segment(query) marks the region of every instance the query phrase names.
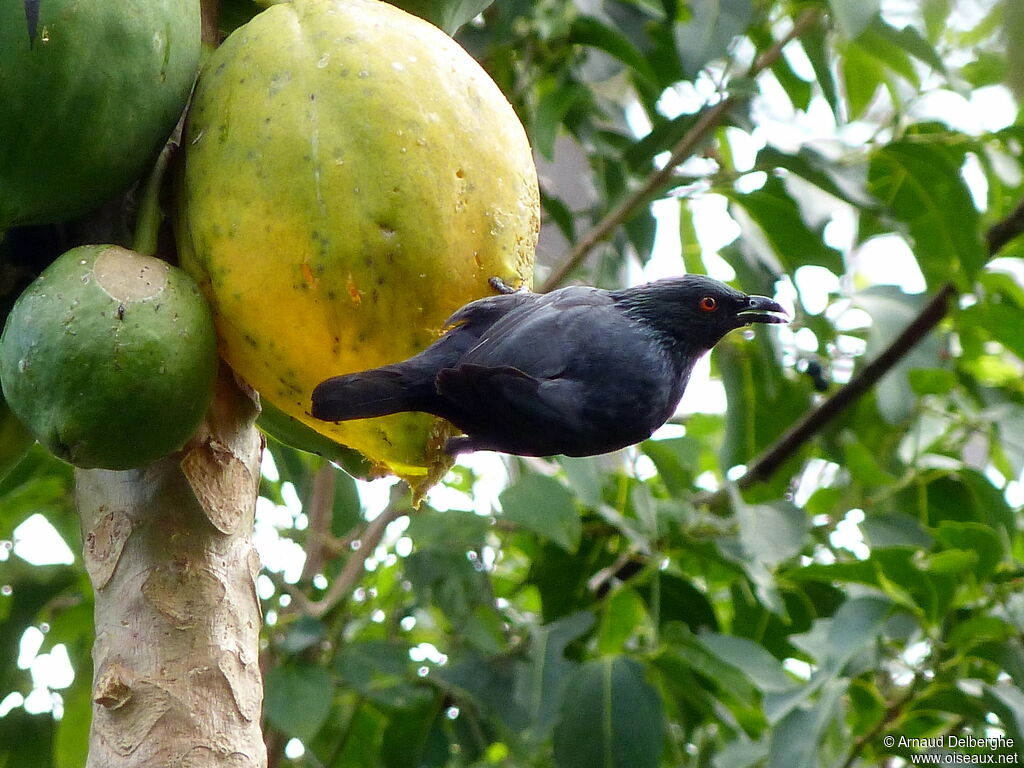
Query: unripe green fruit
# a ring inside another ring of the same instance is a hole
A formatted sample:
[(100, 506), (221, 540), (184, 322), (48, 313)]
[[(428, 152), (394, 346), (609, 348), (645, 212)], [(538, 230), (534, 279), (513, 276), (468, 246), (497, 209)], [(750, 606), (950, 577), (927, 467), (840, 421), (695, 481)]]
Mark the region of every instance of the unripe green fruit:
[(15, 0), (0, 1), (0, 231), (15, 225), (52, 222), (81, 215), (119, 194), (142, 175), (175, 126), (186, 103), (198, 67), (201, 50), (199, 1), (191, 0), (49, 0), (33, 4)]
[(11, 310), (0, 341), (0, 380), (7, 403), (36, 439), (57, 456), (77, 466), (122, 470), (141, 466), (179, 449), (196, 429), (210, 401), (217, 367), (216, 338), (210, 310), (193, 281), (182, 271), (162, 261), (111, 245), (90, 245), (72, 249), (57, 259), (26, 289)]

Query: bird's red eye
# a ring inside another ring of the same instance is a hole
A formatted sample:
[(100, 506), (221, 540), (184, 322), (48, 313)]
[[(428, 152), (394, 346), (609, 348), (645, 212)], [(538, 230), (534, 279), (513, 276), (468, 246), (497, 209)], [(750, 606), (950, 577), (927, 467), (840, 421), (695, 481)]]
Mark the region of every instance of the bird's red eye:
[(716, 311), (718, 307), (718, 302), (713, 296), (704, 296), (699, 303), (699, 307), (702, 311), (710, 313)]

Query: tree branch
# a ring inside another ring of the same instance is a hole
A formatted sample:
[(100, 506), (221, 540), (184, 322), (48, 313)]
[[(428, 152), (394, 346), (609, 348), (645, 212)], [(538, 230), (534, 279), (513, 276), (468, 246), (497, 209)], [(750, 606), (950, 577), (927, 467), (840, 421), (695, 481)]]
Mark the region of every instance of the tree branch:
[(957, 294), (952, 283), (944, 283), (938, 292), (885, 350), (869, 363), (844, 386), (814, 409), (806, 413), (750, 464), (746, 472), (736, 483), (742, 489), (766, 480), (802, 445), (821, 430), (825, 425), (871, 388), (888, 372), (946, 316), (949, 299)]
[[(739, 487), (746, 488), (769, 479), (780, 466), (829, 422), (867, 391), (890, 370), (946, 316), (950, 299), (958, 295), (953, 283), (945, 283), (918, 314), (878, 357), (863, 367), (858, 374), (832, 396), (807, 413), (748, 465), (747, 472), (735, 482)], [(1011, 241), (1024, 233), (1024, 199), (1008, 216), (991, 227), (986, 234), (990, 258), (994, 256)]]
[(320, 618), (345, 599), (363, 574), (365, 562), (380, 542), (388, 525), (399, 518), (410, 513), (411, 509), (407, 496), (408, 489), (403, 482), (394, 486), (388, 506), (380, 515), (368, 523), (362, 535), (357, 540), (360, 546), (352, 551), (341, 572), (331, 585), (324, 597), (317, 601), (304, 600), (301, 605), (307, 613), (316, 618)]
[[(571, 272), (582, 262), (599, 243), (611, 236), (618, 227), (630, 219), (639, 207), (649, 202), (672, 178), (678, 165), (693, 154), (713, 130), (723, 122), (726, 115), (737, 103), (751, 97), (747, 94), (732, 93), (712, 106), (706, 108), (697, 121), (671, 150), (670, 157), (664, 166), (651, 172), (632, 193), (609, 212), (576, 243), (563, 263), (554, 269), (542, 286), (539, 292), (547, 292), (560, 286)], [(744, 77), (752, 79), (779, 59), (785, 46), (803, 34), (818, 21), (821, 15), (820, 9), (809, 9), (799, 16), (792, 29), (757, 58)]]

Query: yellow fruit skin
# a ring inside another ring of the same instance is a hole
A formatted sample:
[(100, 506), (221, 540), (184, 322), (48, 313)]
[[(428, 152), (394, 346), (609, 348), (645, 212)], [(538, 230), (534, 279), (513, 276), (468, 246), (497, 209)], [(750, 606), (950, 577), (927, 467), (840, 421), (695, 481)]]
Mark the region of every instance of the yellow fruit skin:
[(495, 84), (462, 48), (432, 25), (378, 0), (297, 0), (270, 7), (229, 37), (208, 61), (199, 81), (187, 125), (179, 230), (183, 265), (207, 292), (214, 309), (222, 353), (233, 368), (267, 400), (321, 433), (359, 451), (377, 465), (410, 480), (425, 474), (434, 461), (426, 448), (434, 419), (419, 413), (337, 424), (318, 422), (308, 414), (312, 389), (327, 377), (402, 360), (432, 343), (455, 308), (489, 293), (488, 278), (497, 275), (514, 285), (529, 283), (539, 223), (538, 183), (530, 149), (520, 122)]

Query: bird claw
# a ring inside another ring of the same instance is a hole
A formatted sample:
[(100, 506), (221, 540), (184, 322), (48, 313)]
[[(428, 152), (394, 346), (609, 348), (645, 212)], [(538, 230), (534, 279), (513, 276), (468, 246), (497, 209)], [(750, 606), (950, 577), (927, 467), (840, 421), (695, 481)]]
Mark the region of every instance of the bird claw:
[(488, 283), (494, 291), (500, 294), (507, 295), (526, 290), (525, 283), (518, 289), (514, 289), (509, 285), (499, 276), (493, 276), (488, 279)]

